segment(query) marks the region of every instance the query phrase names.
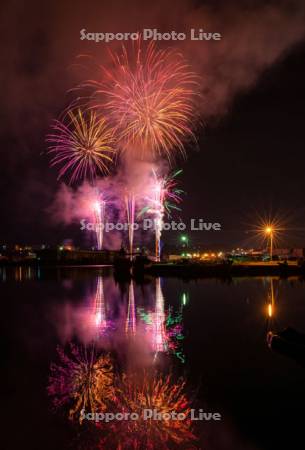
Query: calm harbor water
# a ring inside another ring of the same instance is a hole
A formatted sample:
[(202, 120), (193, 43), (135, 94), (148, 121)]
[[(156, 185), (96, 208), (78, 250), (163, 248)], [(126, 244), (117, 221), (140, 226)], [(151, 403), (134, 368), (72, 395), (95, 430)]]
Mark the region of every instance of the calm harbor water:
[[(156, 377), (173, 386), (185, 381), (185, 395), (195, 409), (221, 414), (221, 421), (194, 421), (191, 425), (195, 440), (183, 439), (176, 445), (169, 439), (166, 448), (195, 448), (209, 450), (261, 450), (285, 448), (299, 448), (303, 440), (303, 417), (305, 400), (304, 369), (293, 360), (269, 350), (266, 341), (267, 332), (280, 330), (289, 326), (305, 332), (305, 283), (295, 278), (281, 280), (277, 278), (241, 278), (225, 282), (217, 279), (209, 279), (186, 282), (175, 278), (147, 278), (138, 283), (134, 280), (117, 281), (108, 267), (71, 267), (48, 269), (23, 267), (5, 268), (0, 269), (0, 287), (2, 306), (1, 322), (3, 349), (2, 355), (5, 380), (2, 385), (2, 413), (5, 417), (5, 449), (18, 449), (24, 447), (33, 449), (114, 448), (114, 440), (96, 441), (96, 432), (90, 433), (88, 424), (78, 425), (69, 420), (66, 403), (54, 411), (54, 397), (48, 395), (51, 362), (58, 362), (58, 346), (69, 352), (71, 342), (79, 348), (88, 349), (93, 345), (96, 352), (108, 352), (113, 360), (114, 372), (120, 374), (144, 373), (149, 377)], [(125, 424), (121, 421), (115, 430), (115, 434), (124, 438)], [(148, 448), (141, 437), (139, 432), (138, 448)], [(158, 442), (151, 439), (152, 448), (160, 448)]]

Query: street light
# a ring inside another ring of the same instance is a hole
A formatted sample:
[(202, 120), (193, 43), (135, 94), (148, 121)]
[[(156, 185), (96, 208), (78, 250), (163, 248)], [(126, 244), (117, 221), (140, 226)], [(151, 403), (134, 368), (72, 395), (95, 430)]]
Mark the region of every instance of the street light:
[(273, 238), (274, 230), (272, 226), (267, 226), (265, 229), (265, 233), (268, 237), (269, 235), (270, 243), (270, 259), (272, 262), (273, 250)]
[(188, 247), (189, 239), (187, 235), (182, 235), (180, 236), (180, 240), (182, 244), (183, 249), (185, 247), (189, 248)]

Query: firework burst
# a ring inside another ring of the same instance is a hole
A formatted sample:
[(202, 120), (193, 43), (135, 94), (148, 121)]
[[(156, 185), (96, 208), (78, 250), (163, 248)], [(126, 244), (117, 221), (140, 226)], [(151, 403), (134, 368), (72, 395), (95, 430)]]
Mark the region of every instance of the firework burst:
[[(137, 449), (143, 448), (148, 449), (160, 448), (161, 449), (167, 449), (169, 444), (178, 446), (182, 444), (190, 443), (196, 439), (192, 431), (191, 422), (188, 418), (190, 411), (190, 403), (185, 393), (185, 382), (180, 380), (177, 384), (174, 383), (171, 375), (160, 375), (156, 373), (148, 374), (146, 371), (139, 375), (124, 376), (117, 392), (118, 406), (122, 412), (134, 412), (138, 414), (139, 419), (126, 421), (123, 428), (121, 424), (117, 434), (117, 438), (120, 443), (124, 442), (124, 447), (120, 447), (119, 443), (116, 448)], [(154, 418), (144, 420), (142, 412), (146, 409), (156, 410), (162, 415), (162, 419), (158, 420)], [(185, 415), (185, 420), (177, 420), (168, 417), (173, 411), (178, 414)]]
[(86, 178), (94, 179), (98, 173), (105, 174), (109, 173), (109, 164), (113, 163), (115, 137), (114, 139), (114, 131), (107, 123), (103, 117), (97, 117), (96, 112), (90, 111), (85, 114), (79, 109), (75, 112), (69, 110), (64, 121), (54, 120), (52, 127), (52, 133), (47, 136), (47, 141), (49, 145), (49, 153), (53, 155), (50, 166), (61, 165), (58, 178), (68, 175), (71, 183)]
[(89, 412), (101, 411), (105, 410), (107, 406), (107, 402), (113, 394), (113, 387), (114, 375), (112, 361), (108, 354), (97, 356), (93, 348), (89, 349), (70, 344), (70, 352), (65, 352), (62, 348), (58, 348), (59, 364), (52, 363), (50, 369), (51, 373), (49, 378), (48, 393), (52, 399), (55, 409), (65, 406), (69, 406), (69, 418), (74, 419), (79, 415), (82, 409), (84, 409)]
[(138, 40), (129, 53), (123, 46), (121, 53), (112, 54), (113, 68), (108, 70), (102, 67), (103, 76), (101, 81), (89, 81), (85, 84), (94, 88), (94, 105), (98, 110), (106, 111), (119, 136), (120, 149), (139, 159), (152, 160), (160, 156), (166, 156), (171, 163), (176, 152), (180, 152), (185, 156), (184, 144), (187, 137), (195, 139), (192, 129), (195, 119), (195, 100), (198, 96), (199, 85), (196, 75), (190, 69), (181, 53), (171, 49), (163, 50), (157, 49), (152, 41), (145, 49), (140, 46), (142, 41)]
[(153, 180), (150, 191), (151, 191), (147, 198), (147, 205), (141, 211), (139, 215), (142, 215), (146, 213), (151, 214), (155, 214), (158, 216), (163, 217), (165, 213), (170, 218), (172, 209), (180, 211), (178, 204), (182, 202), (182, 194), (185, 192), (178, 187), (177, 178), (182, 172), (182, 170), (179, 170), (169, 175), (164, 177), (160, 177), (155, 170), (152, 170)]

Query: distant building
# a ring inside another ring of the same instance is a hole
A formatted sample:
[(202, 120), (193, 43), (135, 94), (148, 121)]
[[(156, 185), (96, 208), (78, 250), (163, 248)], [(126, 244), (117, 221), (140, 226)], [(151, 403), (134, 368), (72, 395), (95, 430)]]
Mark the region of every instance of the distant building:
[(168, 261), (177, 261), (181, 260), (182, 257), (180, 253), (180, 255), (176, 254), (170, 254), (168, 257)]
[(305, 255), (305, 249), (303, 248), (277, 248), (273, 249), (273, 255), (282, 258), (303, 258)]

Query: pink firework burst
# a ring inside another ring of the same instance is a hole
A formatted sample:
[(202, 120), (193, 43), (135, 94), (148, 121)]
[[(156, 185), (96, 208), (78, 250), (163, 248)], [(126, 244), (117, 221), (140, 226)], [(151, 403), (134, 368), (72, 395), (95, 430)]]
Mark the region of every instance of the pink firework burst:
[(96, 112), (90, 111), (85, 114), (79, 108), (76, 112), (69, 110), (64, 121), (54, 120), (52, 127), (52, 132), (47, 137), (47, 142), (49, 145), (49, 153), (53, 155), (50, 166), (61, 165), (58, 178), (68, 175), (71, 183), (86, 178), (94, 179), (98, 173), (105, 174), (109, 173), (109, 166), (113, 161), (115, 150), (114, 146), (115, 142), (114, 131), (107, 123), (105, 118), (97, 116)]
[(93, 96), (94, 106), (99, 110), (106, 112), (116, 130), (121, 150), (130, 154), (136, 158), (151, 160), (165, 155), (170, 162), (178, 151), (185, 155), (184, 143), (187, 137), (195, 138), (192, 130), (196, 115), (195, 101), (199, 93), (198, 76), (192, 71), (181, 53), (173, 49), (159, 50), (152, 41), (146, 48), (142, 48), (140, 38), (129, 53), (124, 46), (120, 53), (112, 54), (113, 67), (109, 70), (102, 67), (103, 78), (97, 81), (91, 80), (83, 85), (95, 88)]

